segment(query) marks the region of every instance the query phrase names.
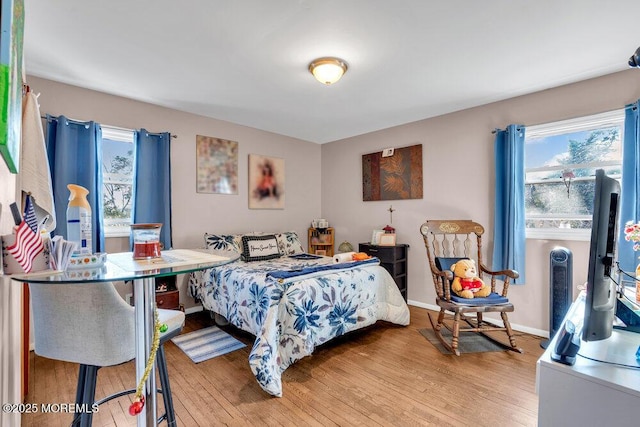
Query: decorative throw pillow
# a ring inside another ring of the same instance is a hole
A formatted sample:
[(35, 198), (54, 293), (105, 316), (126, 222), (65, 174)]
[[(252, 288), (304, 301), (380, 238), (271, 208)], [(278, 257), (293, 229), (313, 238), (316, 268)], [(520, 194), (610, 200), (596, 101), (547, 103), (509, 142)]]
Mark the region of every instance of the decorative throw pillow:
[(280, 254), (277, 241), (275, 235), (247, 236), (246, 235), (242, 237), (242, 242), (243, 248), (241, 256), (243, 261), (249, 262), (252, 261), (259, 261), (272, 259), (280, 257)]
[(205, 233), (204, 235), (205, 245), (207, 249), (219, 250), (222, 251), (231, 251), (241, 253), (241, 247), (234, 238), (234, 235), (218, 235)]
[(279, 233), (275, 235), (278, 243), (279, 250), (281, 255), (293, 255), (297, 254), (306, 253), (298, 237), (297, 232), (289, 232)]
[(242, 240), (243, 236), (250, 236), (265, 235), (268, 233), (252, 231), (254, 232), (250, 232), (241, 234), (236, 234), (232, 235), (234, 244), (238, 247), (238, 252), (242, 252), (243, 248), (243, 245)]

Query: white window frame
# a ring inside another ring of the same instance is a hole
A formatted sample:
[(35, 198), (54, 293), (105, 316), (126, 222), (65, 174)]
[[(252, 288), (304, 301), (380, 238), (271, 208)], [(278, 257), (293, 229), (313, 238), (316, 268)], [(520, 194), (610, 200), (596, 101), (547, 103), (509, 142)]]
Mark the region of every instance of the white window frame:
[[(560, 121), (531, 126), (526, 127), (525, 138), (525, 145), (527, 139), (538, 138), (567, 133), (594, 130), (614, 126), (620, 126), (621, 130), (620, 138), (623, 138), (624, 132), (624, 121), (625, 115), (624, 108), (612, 111)], [(540, 239), (574, 241), (590, 241), (591, 229), (538, 229), (526, 228), (526, 239)], [(526, 169), (524, 173), (542, 170), (563, 170), (568, 168), (573, 169), (581, 167), (593, 167), (622, 165), (622, 158), (620, 162), (612, 161), (607, 161), (587, 164), (571, 165), (562, 165), (538, 168)], [(525, 217), (528, 217), (525, 211)]]
[[(133, 146), (134, 140), (134, 130), (105, 125), (101, 125), (102, 129), (102, 139), (131, 143)], [(105, 238), (122, 237), (130, 237), (130, 226), (133, 220), (125, 221), (124, 219), (119, 222), (127, 223), (127, 225), (123, 225), (122, 228), (115, 231), (107, 225), (108, 220), (103, 218), (103, 226)], [(103, 180), (102, 185), (114, 182), (114, 180), (108, 180), (103, 172)]]

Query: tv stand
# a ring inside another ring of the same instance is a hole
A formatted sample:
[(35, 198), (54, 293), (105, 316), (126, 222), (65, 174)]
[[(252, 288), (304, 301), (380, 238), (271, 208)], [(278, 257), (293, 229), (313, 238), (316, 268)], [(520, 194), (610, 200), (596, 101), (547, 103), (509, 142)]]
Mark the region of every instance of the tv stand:
[[(538, 426), (560, 425), (565, 426), (610, 425), (638, 425), (638, 407), (640, 407), (640, 365), (634, 357), (640, 343), (638, 335), (627, 330), (614, 329), (611, 337), (605, 340), (592, 342), (582, 342), (576, 360), (575, 365), (571, 366), (552, 361), (551, 354), (556, 345), (557, 333), (537, 363), (536, 382), (536, 390), (539, 397)], [(582, 292), (568, 310), (565, 319), (580, 320), (584, 309), (584, 296)], [(581, 355), (597, 359), (639, 367), (634, 369), (587, 359)]]

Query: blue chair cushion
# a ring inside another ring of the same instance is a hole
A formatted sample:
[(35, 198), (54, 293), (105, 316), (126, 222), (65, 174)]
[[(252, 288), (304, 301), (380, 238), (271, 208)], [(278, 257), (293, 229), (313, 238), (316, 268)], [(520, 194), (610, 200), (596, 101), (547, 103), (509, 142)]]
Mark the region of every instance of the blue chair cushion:
[(451, 296), (451, 301), (456, 302), (454, 303), (473, 306), (490, 305), (495, 305), (504, 304), (509, 302), (508, 298), (502, 296), (497, 293), (492, 293), (486, 297), (469, 299), (459, 297), (452, 293)]
[[(451, 295), (451, 301), (460, 304), (476, 306), (483, 305), (493, 305), (504, 304), (509, 302), (508, 298), (502, 296), (496, 293), (492, 293), (486, 297), (469, 299), (459, 297), (452, 292)], [(440, 271), (451, 270), (451, 266), (463, 259), (470, 259), (466, 257), (436, 257), (435, 262), (436, 266)]]

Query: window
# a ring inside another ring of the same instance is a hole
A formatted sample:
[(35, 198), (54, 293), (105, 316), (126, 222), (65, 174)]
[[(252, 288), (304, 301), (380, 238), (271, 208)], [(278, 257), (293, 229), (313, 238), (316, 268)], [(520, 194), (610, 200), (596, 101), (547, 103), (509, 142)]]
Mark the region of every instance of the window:
[(607, 175), (620, 180), (622, 165), (622, 142), (624, 118), (624, 109), (611, 112), (575, 119), (535, 126), (527, 127), (525, 135), (525, 218), (528, 238), (547, 238), (569, 240), (589, 240), (593, 207), (593, 198), (596, 169), (604, 169)]
[(134, 156), (134, 131), (106, 126), (102, 125), (102, 158), (104, 227), (105, 237), (122, 237), (130, 235), (133, 180)]

